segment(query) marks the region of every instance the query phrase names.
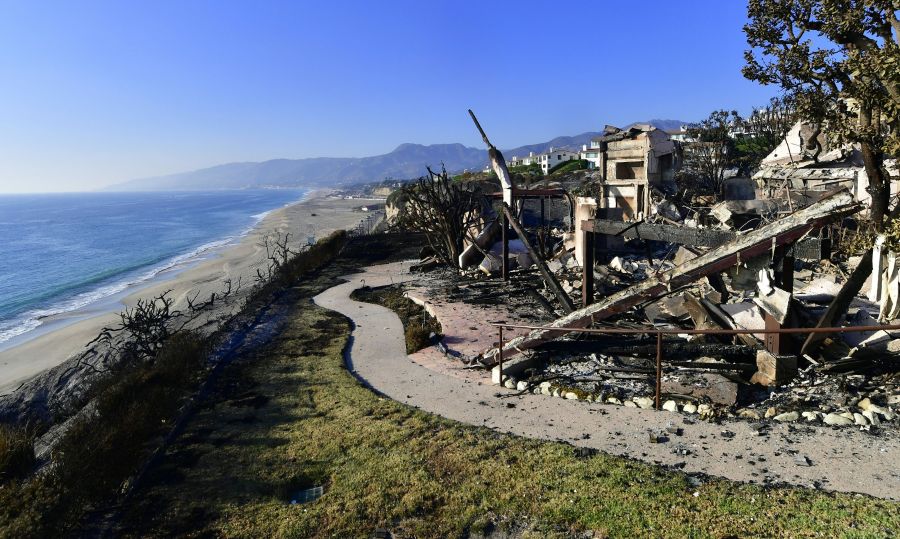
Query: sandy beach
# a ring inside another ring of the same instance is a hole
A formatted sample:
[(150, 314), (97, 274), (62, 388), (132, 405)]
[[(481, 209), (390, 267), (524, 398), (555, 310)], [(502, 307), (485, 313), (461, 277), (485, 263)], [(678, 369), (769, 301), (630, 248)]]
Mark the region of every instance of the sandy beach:
[[(76, 311), (43, 320), (43, 325), (31, 334), (30, 339), (0, 352), (0, 395), (8, 394), (30, 378), (61, 363), (84, 348), (102, 329), (118, 320), (117, 313), (141, 298), (150, 298), (170, 290), (170, 296), (176, 300), (176, 307), (185, 304), (185, 298), (192, 297), (199, 291), (199, 298), (208, 297), (213, 292), (221, 292), (225, 279), (241, 280), (244, 293), (254, 284), (257, 269), (265, 266), (265, 251), (261, 243), (265, 236), (276, 232), (291, 233), (291, 244), (295, 247), (306, 243), (308, 235), (313, 234), (318, 240), (336, 230), (353, 228), (370, 214), (358, 210), (361, 206), (383, 201), (329, 197), (326, 191), (314, 192), (304, 201), (272, 211), (250, 231), (235, 242), (215, 250), (203, 253), (196, 259), (188, 261), (131, 290)], [(232, 303), (214, 312), (215, 317), (229, 313), (239, 302)]]

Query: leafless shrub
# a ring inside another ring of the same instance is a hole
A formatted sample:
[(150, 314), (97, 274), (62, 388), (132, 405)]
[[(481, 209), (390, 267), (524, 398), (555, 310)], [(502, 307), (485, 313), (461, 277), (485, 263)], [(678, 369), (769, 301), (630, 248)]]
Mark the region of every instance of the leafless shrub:
[(282, 270), (289, 260), (298, 254), (301, 250), (294, 250), (289, 245), (291, 234), (278, 231), (273, 234), (267, 234), (262, 238), (261, 246), (265, 249), (266, 255), (266, 263), (264, 268), (258, 268), (256, 271), (257, 275), (256, 279), (258, 284), (263, 284), (269, 281)]
[(242, 278), (236, 280), (226, 279), (223, 283), (223, 289), (218, 292), (211, 292), (208, 299), (199, 300), (199, 291), (185, 299), (186, 305), (182, 310), (174, 308), (174, 299), (170, 296), (171, 289), (151, 298), (140, 299), (132, 306), (119, 313), (119, 322), (103, 328), (97, 336), (87, 344), (85, 350), (78, 356), (78, 363), (98, 373), (108, 372), (113, 363), (140, 361), (152, 361), (158, 351), (171, 336), (182, 331), (188, 326), (203, 316), (211, 314), (213, 306), (226, 302), (242, 288)]
[(458, 268), (458, 258), (463, 249), (463, 243), (468, 230), (481, 219), (484, 197), (476, 190), (469, 188), (464, 184), (453, 181), (442, 166), (442, 173), (436, 173), (427, 167), (428, 176), (420, 178), (415, 182), (402, 188), (406, 204), (398, 224), (404, 229), (424, 233), (431, 248), (442, 262)]

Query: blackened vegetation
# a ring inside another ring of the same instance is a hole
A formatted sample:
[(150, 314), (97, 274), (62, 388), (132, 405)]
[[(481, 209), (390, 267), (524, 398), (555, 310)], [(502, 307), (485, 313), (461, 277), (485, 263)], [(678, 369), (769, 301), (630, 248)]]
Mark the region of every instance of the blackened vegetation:
[(291, 233), (286, 233), (277, 232), (274, 234), (265, 235), (263, 239), (262, 244), (266, 252), (266, 257), (267, 263), (264, 269), (257, 269), (257, 283), (264, 284), (272, 280), (276, 275), (280, 275), (284, 273), (284, 268), (295, 256), (300, 251), (291, 250), (290, 243)]
[(26, 427), (0, 425), (0, 484), (9, 478), (19, 478), (28, 474), (33, 468), (35, 460), (34, 447), (34, 434), (33, 429)]
[[(200, 318), (213, 316), (213, 309), (229, 302), (241, 292), (243, 284), (241, 277), (236, 280), (224, 279), (221, 291), (211, 292), (208, 298), (199, 298), (200, 291), (186, 298), (184, 308), (174, 308), (175, 301), (170, 290), (151, 298), (138, 300), (133, 307), (129, 307), (119, 314), (120, 320), (117, 324), (103, 328), (100, 334), (86, 346), (86, 350), (79, 356), (79, 362), (98, 372), (109, 372), (117, 363), (129, 364), (136, 361), (152, 361), (156, 354), (171, 337), (193, 327)], [(274, 289), (285, 285), (298, 278), (303, 273), (334, 257), (346, 240), (345, 235), (339, 233), (340, 239), (331, 238), (310, 248), (303, 247), (295, 249), (291, 247), (291, 233), (276, 232), (263, 237), (261, 244), (266, 254), (264, 266), (257, 269), (254, 287), (246, 297), (247, 305), (269, 297)]]
[(428, 168), (428, 176), (419, 178), (416, 182), (402, 188), (402, 198), (406, 200), (405, 209), (397, 224), (401, 229), (424, 233), (426, 240), (435, 254), (443, 263), (458, 268), (458, 261), (467, 234), (479, 221), (487, 203), (480, 191), (472, 185), (453, 181), (444, 168), (439, 174)]

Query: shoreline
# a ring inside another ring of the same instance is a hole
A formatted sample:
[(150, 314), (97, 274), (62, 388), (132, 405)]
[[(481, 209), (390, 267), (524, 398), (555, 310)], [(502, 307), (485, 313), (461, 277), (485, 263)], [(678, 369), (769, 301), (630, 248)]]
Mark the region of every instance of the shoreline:
[[(354, 209), (378, 199), (343, 199), (330, 196), (331, 190), (311, 190), (299, 201), (265, 212), (258, 222), (222, 245), (202, 250), (161, 270), (147, 280), (127, 285), (123, 290), (74, 310), (49, 316), (41, 321), (41, 326), (12, 339), (9, 345), (0, 347), (0, 396), (12, 393), (22, 384), (36, 376), (62, 363), (77, 353), (105, 327), (117, 321), (119, 312), (143, 298), (150, 298), (168, 291), (175, 302), (175, 308), (184, 305), (187, 298), (199, 292), (200, 297), (208, 297), (211, 293), (221, 291), (226, 279), (241, 280), (242, 292), (253, 286), (257, 268), (264, 267), (265, 253), (260, 243), (266, 235), (278, 232), (291, 234), (291, 245), (305, 244), (309, 235), (314, 234), (317, 240), (336, 230), (353, 228), (369, 215)], [(212, 309), (208, 318), (212, 320), (235, 311), (237, 302)]]
[[(44, 308), (32, 310), (33, 313), (42, 311), (48, 313), (25, 320), (23, 324), (34, 320), (37, 325), (0, 342), (0, 353), (22, 345), (41, 336), (63, 328), (73, 323), (105, 314), (109, 312), (118, 312), (125, 307), (124, 300), (155, 283), (176, 278), (178, 274), (205, 261), (219, 256), (221, 252), (237, 245), (249, 234), (269, 215), (276, 211), (305, 201), (313, 197), (318, 191), (309, 190), (298, 200), (249, 216), (254, 222), (238, 232), (205, 243), (193, 249), (139, 269), (129, 277), (121, 277), (117, 280), (101, 284), (96, 288), (81, 293), (72, 298), (61, 301)], [(74, 307), (68, 308), (56, 306), (74, 302)]]

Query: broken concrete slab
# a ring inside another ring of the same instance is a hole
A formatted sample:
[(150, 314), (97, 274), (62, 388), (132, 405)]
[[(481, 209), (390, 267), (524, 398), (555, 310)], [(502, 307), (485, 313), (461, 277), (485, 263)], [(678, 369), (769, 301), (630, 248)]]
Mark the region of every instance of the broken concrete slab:
[(647, 318), (650, 322), (668, 317), (668, 318), (681, 319), (689, 316), (690, 312), (685, 304), (685, 300), (683, 296), (665, 297), (656, 302), (650, 303), (644, 307), (644, 311)]
[(768, 386), (777, 385), (782, 385), (790, 381), (797, 376), (798, 372), (797, 356), (776, 356), (765, 350), (759, 350), (757, 353), (757, 371), (751, 379), (751, 383), (755, 383)]
[(759, 270), (758, 291), (757, 297), (753, 298), (753, 302), (759, 306), (767, 313), (773, 317), (780, 324), (784, 324), (787, 318), (792, 296), (790, 293), (780, 288), (773, 283), (768, 270)]
[(676, 266), (684, 264), (688, 261), (692, 260), (698, 256), (696, 253), (688, 249), (683, 246), (679, 246), (677, 250), (673, 259), (673, 262)]
[[(727, 314), (733, 322), (735, 328), (742, 329), (755, 329), (764, 328), (765, 324), (765, 318), (763, 312), (756, 304), (751, 301), (738, 302), (740, 303), (725, 304), (720, 306), (721, 310)], [(752, 335), (762, 342), (766, 334), (758, 333)]]

